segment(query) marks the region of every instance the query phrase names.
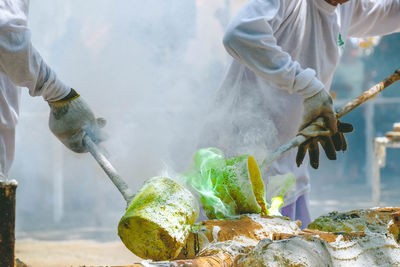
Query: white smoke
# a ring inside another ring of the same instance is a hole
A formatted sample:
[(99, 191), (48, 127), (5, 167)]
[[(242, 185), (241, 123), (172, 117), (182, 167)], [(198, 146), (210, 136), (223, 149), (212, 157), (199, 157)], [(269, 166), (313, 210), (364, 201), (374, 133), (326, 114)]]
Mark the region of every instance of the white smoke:
[[(106, 118), (108, 123), (105, 129), (110, 138), (102, 145), (108, 150), (110, 159), (120, 174), (135, 191), (142, 185), (145, 179), (162, 174), (169, 175), (182, 171), (187, 167), (196, 148), (199, 134), (207, 108), (222, 79), (229, 58), (222, 45), (224, 27), (229, 19), (246, 0), (119, 0), (115, 1), (97, 0), (65, 0), (61, 1), (37, 0), (30, 3), (30, 24), (33, 44), (63, 81), (76, 89), (85, 99), (97, 115)], [(107, 227), (114, 230), (126, 206), (122, 197), (89, 154), (74, 154), (61, 145), (50, 132), (47, 125), (48, 105), (40, 98), (33, 98), (23, 89), (21, 117), (17, 130), (17, 143), (16, 158), (9, 179), (18, 179), (17, 216), (17, 233), (21, 230), (95, 226)], [(313, 173), (323, 188), (328, 188), (326, 183), (336, 183), (341, 186), (340, 190), (330, 190), (336, 199), (342, 198), (337, 195), (354, 176), (349, 166), (365, 159), (360, 157), (327, 163), (321, 155), (321, 171)], [(248, 140), (252, 141), (266, 132), (256, 128)], [(364, 144), (356, 145), (349, 139), (349, 151), (357, 151)], [(395, 156), (388, 157), (388, 166), (398, 166)], [(377, 129), (390, 130), (395, 118), (391, 118), (386, 129), (377, 125)], [(270, 121), (266, 119), (261, 123), (265, 129), (270, 129)], [(317, 199), (326, 197), (313, 188)], [(362, 136), (362, 126), (352, 135)], [(263, 146), (256, 154), (266, 153)], [(243, 154), (250, 153), (246, 151), (249, 141), (243, 149)], [(392, 66), (386, 63), (384, 67), (391, 70)], [(277, 134), (271, 130), (270, 135)], [(385, 118), (376, 116), (378, 120)]]
[[(244, 1), (149, 0), (145, 1), (127, 0), (110, 1), (102, 0), (69, 0), (61, 1), (42, 0), (30, 2), (30, 25), (33, 44), (62, 80), (80, 93), (99, 117), (104, 117), (108, 122), (105, 129), (110, 138), (102, 144), (108, 152), (110, 161), (135, 192), (147, 178), (160, 175), (166, 164), (172, 170), (179, 172), (186, 168), (194, 152), (206, 110), (223, 76), (228, 57), (222, 45), (224, 27), (229, 16)], [(17, 131), (17, 145), (16, 158), (9, 178), (19, 180), (17, 215), (17, 230), (23, 230), (70, 226), (81, 227), (92, 226), (115, 227), (126, 206), (118, 191), (89, 154), (74, 154), (61, 145), (51, 134), (47, 127), (48, 105), (40, 98), (32, 98), (23, 89), (21, 116)]]

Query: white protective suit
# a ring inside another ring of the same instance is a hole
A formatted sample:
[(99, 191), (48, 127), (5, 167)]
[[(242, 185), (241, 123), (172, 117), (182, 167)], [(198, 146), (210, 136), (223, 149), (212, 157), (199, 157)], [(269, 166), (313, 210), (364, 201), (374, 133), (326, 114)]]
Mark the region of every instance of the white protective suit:
[[(311, 96), (324, 89), (329, 90), (333, 75), (339, 61), (343, 45), (349, 37), (360, 37), (382, 35), (400, 31), (400, 0), (352, 0), (336, 7), (322, 0), (249, 0), (229, 24), (224, 39), (224, 44), (230, 55), (234, 58), (219, 91), (201, 137), (200, 147), (214, 146), (220, 148), (229, 156), (253, 154), (260, 162), (270, 152), (296, 136), (301, 122), (303, 110), (303, 98)], [(296, 178), (296, 191), (285, 196), (285, 205), (291, 204), (310, 190), (308, 167), (308, 155), (299, 169), (295, 162), (297, 149), (293, 149), (281, 159), (274, 162), (263, 176), (268, 189), (268, 176), (293, 172)]]
[(27, 26), (29, 4), (29, 0), (0, 0), (0, 179), (6, 179), (14, 157), (15, 143), (15, 127), (18, 121), (20, 97), (21, 92), (19, 87), (27, 87), (31, 96), (42, 96), (46, 100), (58, 100), (64, 97), (70, 92), (70, 88), (65, 85), (59, 80), (54, 72), (48, 67), (39, 54), (31, 44), (30, 32)]

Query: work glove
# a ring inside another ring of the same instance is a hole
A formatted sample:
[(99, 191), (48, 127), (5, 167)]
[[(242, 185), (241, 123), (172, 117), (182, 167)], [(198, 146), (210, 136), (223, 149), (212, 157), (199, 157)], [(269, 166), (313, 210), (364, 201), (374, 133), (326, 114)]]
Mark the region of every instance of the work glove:
[(73, 88), (67, 96), (60, 100), (52, 102), (48, 102), (50, 107), (49, 126), (51, 131), (66, 147), (75, 152), (80, 153), (88, 152), (83, 142), (84, 135), (87, 135), (97, 144), (104, 140), (105, 138), (104, 134), (99, 130), (104, 127), (106, 123), (105, 119), (101, 118), (96, 119), (90, 108), (78, 93)]
[(302, 164), (304, 158), (307, 151), (308, 151), (310, 160), (310, 165), (315, 169), (317, 169), (319, 165), (319, 149), (318, 142), (322, 146), (328, 159), (332, 160), (336, 160), (336, 151), (347, 151), (347, 143), (343, 133), (349, 133), (353, 131), (353, 126), (348, 123), (342, 123), (337, 119), (337, 131), (334, 135), (328, 128), (327, 130), (326, 124), (323, 118), (320, 117), (312, 123), (307, 127), (300, 131), (299, 134), (310, 138), (300, 145), (296, 156), (296, 163), (298, 167)]
[(321, 117), (324, 119), (325, 127), (334, 135), (337, 131), (337, 121), (333, 107), (333, 102), (331, 97), (329, 93), (325, 90), (321, 90), (320, 92), (308, 98), (304, 99), (303, 105), (304, 109), (303, 114), (303, 120), (299, 131), (301, 131), (307, 127), (312, 123), (318, 118)]

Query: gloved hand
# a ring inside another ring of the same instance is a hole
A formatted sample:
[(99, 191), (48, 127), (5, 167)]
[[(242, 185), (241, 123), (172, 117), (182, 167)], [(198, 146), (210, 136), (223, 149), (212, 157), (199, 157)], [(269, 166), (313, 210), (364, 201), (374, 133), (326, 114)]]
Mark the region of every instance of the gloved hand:
[(333, 102), (331, 97), (327, 91), (321, 90), (320, 92), (311, 97), (304, 99), (303, 105), (304, 107), (303, 116), (303, 120), (299, 131), (301, 131), (307, 127), (317, 119), (317, 118), (322, 117), (324, 120), (324, 127), (331, 132), (332, 135), (337, 133), (337, 121), (333, 107)]
[(331, 160), (336, 160), (336, 151), (343, 151), (347, 150), (347, 143), (343, 133), (349, 133), (353, 131), (353, 126), (348, 123), (342, 123), (337, 119), (337, 132), (332, 135), (331, 131), (327, 129), (323, 118), (320, 117), (307, 127), (299, 132), (299, 134), (310, 138), (299, 146), (298, 151), (296, 157), (296, 162), (297, 166), (301, 165), (307, 151), (309, 152), (310, 164), (314, 169), (317, 169), (319, 165), (319, 150), (318, 143), (320, 143), (325, 152), (326, 156)]
[(86, 134), (90, 136), (95, 143), (98, 143), (104, 140), (104, 134), (99, 130), (105, 126), (106, 122), (103, 118), (96, 118), (90, 108), (82, 98), (73, 88), (71, 92), (64, 98), (58, 101), (48, 102), (50, 107), (49, 127), (53, 134), (68, 148), (75, 152), (80, 153), (87, 152), (87, 150), (83, 143), (83, 138)]

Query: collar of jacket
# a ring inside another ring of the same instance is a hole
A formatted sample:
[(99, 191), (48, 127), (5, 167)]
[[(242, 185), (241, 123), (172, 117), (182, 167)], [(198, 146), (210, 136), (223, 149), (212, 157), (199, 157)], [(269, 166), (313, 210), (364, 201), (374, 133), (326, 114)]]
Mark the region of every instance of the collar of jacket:
[(311, 1), (315, 3), (313, 4), (319, 8), (317, 9), (319, 9), (324, 12), (331, 15), (334, 14), (337, 7), (337, 6), (332, 5), (327, 2), (324, 0), (313, 0)]

